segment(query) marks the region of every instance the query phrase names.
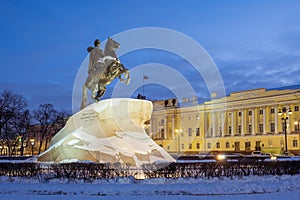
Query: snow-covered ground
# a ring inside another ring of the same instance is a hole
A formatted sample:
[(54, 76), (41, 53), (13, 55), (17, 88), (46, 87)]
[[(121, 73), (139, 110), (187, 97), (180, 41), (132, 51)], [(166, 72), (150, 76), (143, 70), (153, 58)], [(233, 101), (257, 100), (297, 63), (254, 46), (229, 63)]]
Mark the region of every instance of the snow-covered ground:
[(0, 199), (12, 200), (21, 199), (37, 199), (41, 200), (60, 199), (70, 199), (74, 200), (81, 199), (121, 199), (126, 200), (147, 199), (158, 200), (163, 199), (174, 200), (185, 199), (183, 200), (203, 199), (222, 200), (226, 199), (241, 200), (254, 200), (266, 199), (279, 200), (283, 199), (288, 200), (300, 200), (300, 175), (284, 175), (282, 176), (253, 176), (230, 179), (225, 178), (221, 179), (174, 179), (147, 179), (138, 181), (131, 178), (123, 178), (104, 180), (98, 180), (92, 183), (85, 183), (81, 181), (72, 182), (68, 182), (64, 180), (51, 180), (46, 183), (41, 183), (36, 179), (32, 179), (10, 178), (6, 176), (0, 177)]

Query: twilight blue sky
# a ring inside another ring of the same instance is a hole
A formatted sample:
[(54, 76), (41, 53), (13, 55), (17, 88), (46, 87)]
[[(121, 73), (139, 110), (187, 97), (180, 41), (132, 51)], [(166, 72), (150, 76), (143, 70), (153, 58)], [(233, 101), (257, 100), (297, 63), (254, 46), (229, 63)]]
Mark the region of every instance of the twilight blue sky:
[[(160, 27), (176, 30), (192, 38), (204, 47), (216, 64), (222, 76), (227, 93), (243, 90), (258, 88), (271, 88), (296, 84), (300, 84), (300, 1), (296, 0), (199, 0), (112, 0), (108, 1), (91, 0), (0, 0), (0, 22), (1, 26), (0, 49), (0, 90), (9, 89), (24, 95), (29, 102), (30, 108), (36, 108), (39, 104), (49, 102), (60, 108), (71, 110), (73, 85), (77, 71), (87, 55), (86, 49), (97, 38), (103, 40), (112, 35), (131, 29), (145, 27)], [(189, 72), (189, 65), (172, 55), (168, 55), (158, 51), (145, 50), (133, 52), (121, 59), (129, 69), (139, 64), (154, 62), (159, 63), (166, 63), (170, 66), (178, 66)], [(159, 88), (151, 90), (149, 86), (144, 94), (153, 99), (161, 99), (171, 97), (169, 93)], [(197, 94), (202, 95), (200, 90)]]

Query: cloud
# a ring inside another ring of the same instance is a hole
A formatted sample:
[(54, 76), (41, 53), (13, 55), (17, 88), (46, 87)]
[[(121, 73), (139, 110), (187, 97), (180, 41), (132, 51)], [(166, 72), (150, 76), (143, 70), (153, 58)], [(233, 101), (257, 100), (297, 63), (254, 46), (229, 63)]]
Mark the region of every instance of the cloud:
[[(220, 70), (225, 83), (225, 85), (227, 92), (234, 91), (252, 89), (264, 87), (266, 88), (270, 88), (300, 84), (300, 79), (298, 75), (300, 74), (300, 31), (294, 30), (292, 31), (286, 31), (279, 34), (263, 46), (259, 47), (259, 45), (246, 49), (241, 48), (239, 52), (235, 49), (236, 53), (232, 56), (222, 56), (222, 52), (218, 52), (215, 61)], [(231, 55), (226, 53), (224, 54)]]

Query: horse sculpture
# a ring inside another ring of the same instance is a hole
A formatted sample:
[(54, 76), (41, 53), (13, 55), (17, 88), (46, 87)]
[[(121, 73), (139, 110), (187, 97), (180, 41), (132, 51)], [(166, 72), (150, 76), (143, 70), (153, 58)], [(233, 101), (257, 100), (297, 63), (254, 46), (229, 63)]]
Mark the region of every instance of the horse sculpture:
[[(95, 70), (90, 73), (85, 82), (82, 88), (82, 92), (83, 96), (82, 98), (81, 109), (86, 108), (87, 98), (87, 88), (92, 92), (91, 99), (96, 100), (94, 101), (99, 101), (100, 97), (103, 96), (106, 90), (106, 85), (110, 84), (114, 79), (118, 77), (120, 81), (126, 83), (124, 84), (129, 84), (130, 81), (129, 70), (125, 68), (123, 64), (119, 60), (115, 52), (115, 49), (119, 48), (120, 44), (112, 39), (113, 38), (108, 38), (105, 47), (104, 53), (104, 57), (99, 59), (97, 62), (97, 65), (95, 65)], [(89, 52), (92, 50), (89, 46), (88, 50)], [(123, 79), (122, 77), (123, 74)]]

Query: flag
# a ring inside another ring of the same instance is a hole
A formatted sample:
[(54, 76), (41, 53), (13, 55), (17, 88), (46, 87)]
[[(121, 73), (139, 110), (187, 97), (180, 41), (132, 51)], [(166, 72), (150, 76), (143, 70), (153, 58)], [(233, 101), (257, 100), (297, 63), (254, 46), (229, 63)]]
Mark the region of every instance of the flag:
[(144, 75), (143, 76), (143, 80), (148, 80), (150, 78), (148, 76)]

